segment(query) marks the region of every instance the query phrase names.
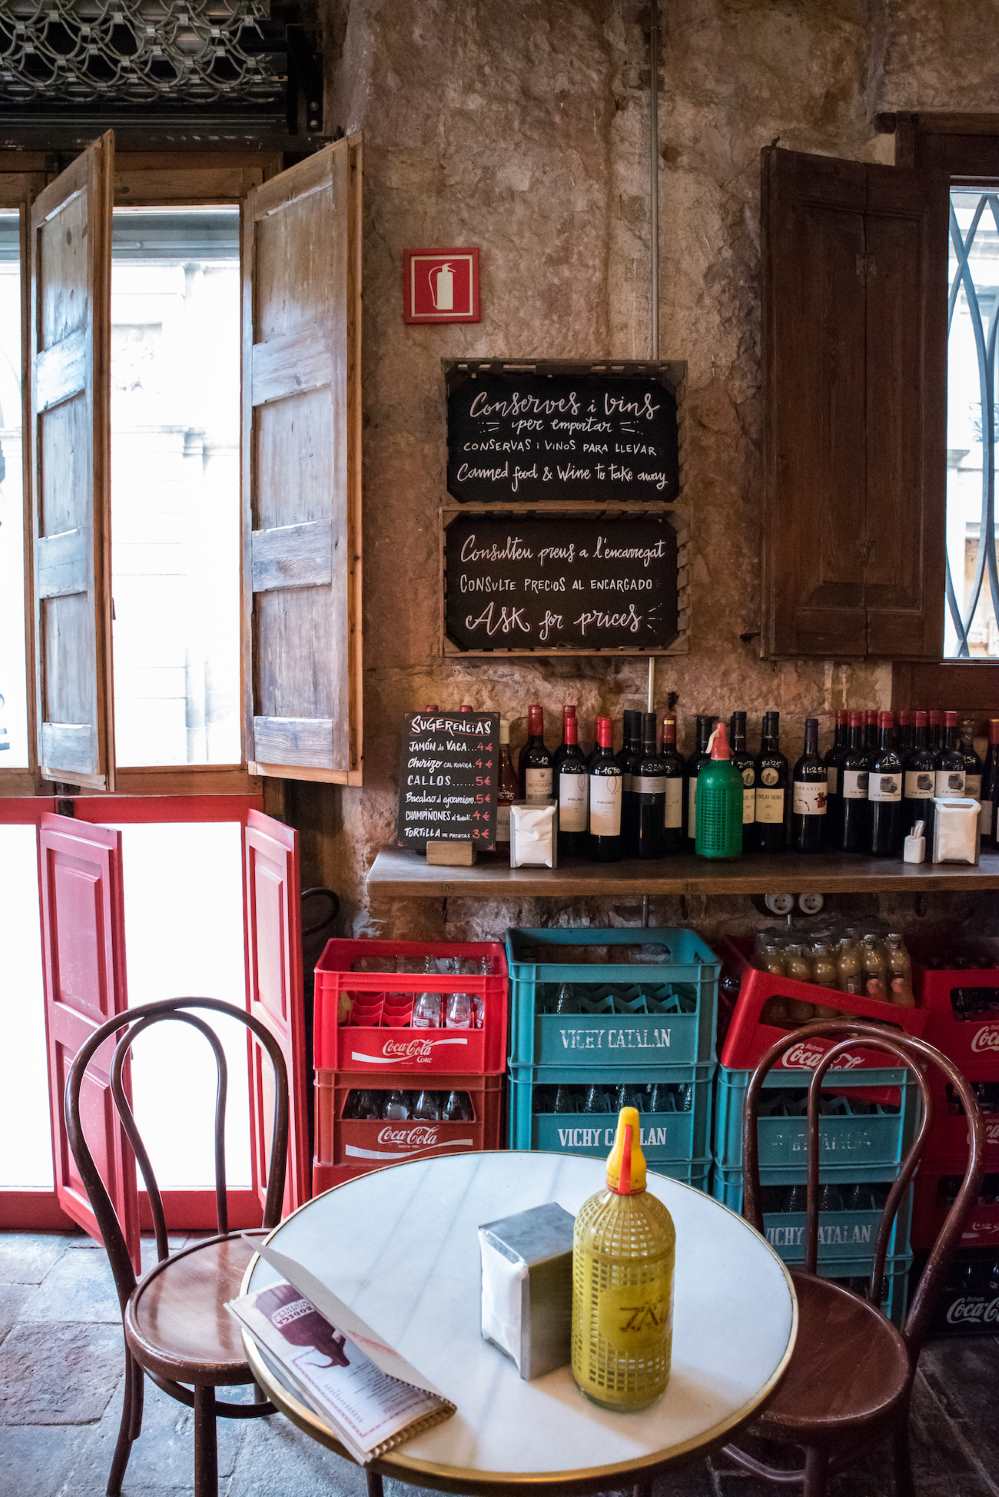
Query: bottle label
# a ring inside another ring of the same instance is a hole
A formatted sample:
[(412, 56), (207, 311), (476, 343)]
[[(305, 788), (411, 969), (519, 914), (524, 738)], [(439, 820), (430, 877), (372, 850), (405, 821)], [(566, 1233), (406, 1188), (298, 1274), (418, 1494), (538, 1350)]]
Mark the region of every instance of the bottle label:
[(553, 791), (553, 770), (549, 768), (533, 768), (527, 767), (525, 774), (525, 799), (550, 799)]
[(932, 799), (935, 791), (935, 778), (933, 770), (907, 770), (904, 776), (904, 795), (906, 799)]
[(966, 774), (965, 779), (965, 795), (974, 799), (979, 800), (981, 796), (981, 784), (982, 778), (980, 774)]
[(756, 792), (754, 788), (744, 788), (743, 793), (743, 812), (742, 817), (743, 825), (753, 824), (755, 820)]
[(761, 786), (757, 788), (755, 806), (755, 819), (757, 823), (770, 824), (779, 824), (784, 822), (784, 801), (785, 793), (783, 788), (765, 788)]
[(839, 771), (837, 766), (827, 766), (827, 789), (828, 795), (832, 796), (838, 794), (839, 784)]
[(595, 836), (619, 836), (621, 830), (622, 780), (620, 776), (594, 775), (590, 777), (589, 810), (589, 832)]
[(824, 780), (820, 782), (802, 781), (794, 781), (793, 788), (792, 808), (795, 815), (816, 816), (825, 815), (827, 811), (827, 786)]
[(869, 797), (870, 801), (887, 802), (901, 801), (902, 785), (902, 776), (896, 772), (870, 772), (869, 777)]
[(497, 806), (496, 829), (496, 843), (510, 844), (510, 831), (511, 813), (510, 804), (500, 802)]
[(868, 794), (869, 775), (867, 770), (858, 771), (852, 770), (844, 770), (843, 779), (843, 799), (866, 799)]
[(935, 788), (934, 792), (936, 796), (963, 796), (965, 792), (965, 772), (961, 770), (954, 770), (948, 769), (935, 771)]
[(631, 778), (631, 788), (634, 793), (644, 795), (665, 794), (667, 781), (665, 776), (650, 776), (636, 775)]
[(696, 835), (696, 790), (697, 778), (695, 774), (688, 779), (688, 825), (687, 829), (689, 838), (694, 839)]
[(585, 832), (587, 824), (588, 780), (587, 774), (569, 773), (559, 773), (559, 826), (561, 831), (569, 833)]
[(671, 777), (666, 779), (666, 790), (664, 820), (665, 827), (669, 829), (677, 829), (682, 827), (683, 781), (682, 777)]
[(598, 1316), (600, 1338), (619, 1355), (651, 1357), (668, 1345), (672, 1330), (673, 1298), (672, 1292), (673, 1280), (671, 1262), (665, 1272), (638, 1284), (613, 1286), (600, 1292)]

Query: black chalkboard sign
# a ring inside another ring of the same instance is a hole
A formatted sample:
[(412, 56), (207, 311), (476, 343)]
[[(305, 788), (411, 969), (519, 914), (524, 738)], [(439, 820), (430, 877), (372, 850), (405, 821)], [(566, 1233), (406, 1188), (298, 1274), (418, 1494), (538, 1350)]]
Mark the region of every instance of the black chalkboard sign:
[(594, 518), (576, 513), (508, 516), (459, 513), (445, 523), (444, 635), (456, 652), (504, 651), (595, 654), (605, 650), (645, 653), (670, 646), (678, 635), (677, 540), (670, 518), (663, 514), (616, 514)]
[(483, 850), (495, 847), (499, 741), (499, 714), (483, 712), (465, 713), (432, 711), (409, 714), (405, 719), (400, 770), (397, 830), (400, 845), (421, 847), (431, 840), (470, 841)]
[(448, 490), (457, 501), (478, 503), (594, 500), (625, 503), (674, 501), (679, 493), (677, 406), (670, 376), (618, 374), (584, 367), (577, 372), (552, 374), (498, 367), (482, 373), (452, 366), (448, 372)]

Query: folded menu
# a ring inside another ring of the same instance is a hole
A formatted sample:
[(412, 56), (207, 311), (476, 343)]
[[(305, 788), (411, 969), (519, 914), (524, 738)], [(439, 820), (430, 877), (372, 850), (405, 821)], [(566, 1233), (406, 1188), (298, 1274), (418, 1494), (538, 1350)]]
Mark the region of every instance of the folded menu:
[(302, 1264), (254, 1239), (254, 1249), (283, 1276), (281, 1281), (230, 1302), (228, 1308), (257, 1341), (266, 1360), (324, 1422), (359, 1463), (366, 1464), (455, 1413), (455, 1406)]

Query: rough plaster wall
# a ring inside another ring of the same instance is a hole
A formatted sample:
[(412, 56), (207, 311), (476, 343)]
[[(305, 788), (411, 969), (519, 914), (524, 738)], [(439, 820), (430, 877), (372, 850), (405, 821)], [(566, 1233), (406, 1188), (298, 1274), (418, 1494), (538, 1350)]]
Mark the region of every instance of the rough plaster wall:
[[(513, 922), (635, 920), (635, 905), (450, 902), (367, 903), (362, 879), (374, 852), (392, 836), (400, 716), (430, 701), (493, 707), (518, 720), (531, 699), (546, 704), (551, 737), (562, 700), (577, 700), (583, 717), (645, 703), (644, 661), (452, 662), (436, 657), (439, 576), (437, 510), (443, 496), (445, 438), (440, 359), (461, 356), (640, 357), (649, 354), (646, 50), (636, 0), (346, 0), (336, 8), (340, 54), (332, 88), (334, 124), (365, 133), (365, 787), (362, 793), (296, 787), (291, 810), (303, 829), (306, 866), (332, 881), (344, 896), (348, 926), (389, 934), (494, 932)], [(891, 159), (891, 140), (873, 134), (876, 109), (989, 107), (995, 102), (995, 66), (987, 45), (999, 5), (980, 0), (663, 0), (661, 356), (688, 360), (683, 486), (694, 511), (693, 628), (690, 656), (658, 664), (658, 700), (675, 691), (683, 733), (697, 711), (748, 708), (754, 737), (762, 710), (780, 708), (791, 753), (806, 715), (887, 702), (890, 670), (815, 662), (767, 664), (741, 635), (758, 629), (760, 460), (759, 150), (765, 143), (872, 159)], [(406, 328), (400, 316), (400, 255), (406, 245), (467, 243), (483, 248), (483, 322), (473, 327)], [(713, 923), (746, 918), (746, 901), (657, 901), (655, 918)]]

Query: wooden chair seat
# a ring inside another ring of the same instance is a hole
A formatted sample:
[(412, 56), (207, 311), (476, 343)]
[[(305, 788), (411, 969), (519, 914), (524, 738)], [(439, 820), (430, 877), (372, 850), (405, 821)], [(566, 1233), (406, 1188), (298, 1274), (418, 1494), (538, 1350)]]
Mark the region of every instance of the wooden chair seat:
[(815, 1445), (840, 1437), (847, 1428), (853, 1436), (892, 1420), (907, 1396), (910, 1378), (909, 1354), (903, 1335), (872, 1305), (834, 1281), (825, 1280), (798, 1270), (791, 1271), (800, 1309), (798, 1337), (787, 1373), (774, 1397), (753, 1427), (757, 1434)]
[(192, 1245), (157, 1264), (138, 1282), (127, 1303), (124, 1316), (125, 1335), (133, 1355), (144, 1367), (178, 1383), (206, 1386), (225, 1386), (252, 1383), (238, 1323), (224, 1306), (226, 1301), (238, 1296), (243, 1277), (254, 1250), (242, 1235), (236, 1234), (211, 1239)]

